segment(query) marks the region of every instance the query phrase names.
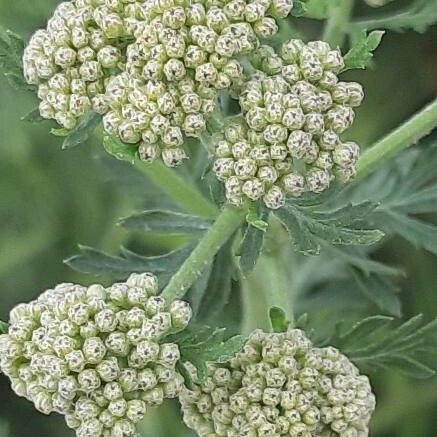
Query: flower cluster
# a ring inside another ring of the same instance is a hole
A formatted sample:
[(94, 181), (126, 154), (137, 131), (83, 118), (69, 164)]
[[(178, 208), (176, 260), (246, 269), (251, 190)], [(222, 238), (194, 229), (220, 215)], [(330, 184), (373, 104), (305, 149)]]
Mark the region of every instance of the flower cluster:
[(360, 375), (356, 367), (334, 347), (314, 348), (302, 331), (294, 329), (284, 333), (267, 334), (257, 329), (252, 333), (242, 351), (233, 358), (228, 365), (209, 365), (207, 378), (202, 382), (198, 382), (193, 390), (185, 389), (180, 396), (185, 423), (201, 436), (215, 435), (228, 437), (317, 436), (364, 437), (368, 435), (368, 423), (375, 406), (375, 400), (367, 377)]
[(131, 1), (75, 0), (70, 2), (62, 2), (56, 9), (46, 28), (35, 32), (25, 50), (23, 58), (24, 75), (28, 83), (38, 85), (38, 95), (41, 100), (39, 109), (42, 117), (55, 120), (68, 131), (75, 126), (79, 117), (92, 110), (104, 115), (104, 128), (108, 134), (117, 136), (126, 144), (138, 144), (140, 157), (146, 161), (151, 161), (160, 155), (168, 166), (180, 165), (185, 156), (182, 146), (184, 136), (197, 136), (205, 129), (207, 117), (214, 109), (218, 90), (230, 88), (233, 83), (242, 77), (243, 70), (236, 57), (247, 54), (259, 47), (259, 39), (269, 37), (277, 32), (276, 18), (286, 17), (292, 8), (293, 0), (232, 0), (212, 2), (205, 0), (141, 0)]
[[(247, 200), (256, 200), (262, 197), (268, 207), (274, 209), (283, 206), (287, 194), (298, 197), (305, 192), (319, 193), (327, 189), (334, 178), (343, 183), (350, 181), (356, 173), (356, 165), (359, 155), (359, 146), (353, 142), (342, 142), (340, 136), (354, 121), (354, 108), (362, 104), (363, 92), (359, 83), (339, 81), (337, 74), (344, 68), (344, 61), (339, 50), (332, 50), (327, 43), (316, 41), (305, 44), (299, 40), (291, 40), (284, 43), (278, 56), (270, 47), (262, 46), (253, 55), (253, 64), (259, 71), (243, 86), (239, 99), (247, 127), (238, 129), (242, 133), (238, 137), (232, 134), (232, 140), (227, 134), (225, 140), (217, 143), (216, 152), (218, 158), (215, 164), (215, 171), (219, 179), (225, 182), (227, 197), (230, 202), (238, 205)], [(233, 125), (230, 130), (236, 131)]]
[(138, 26), (135, 32), (135, 42), (127, 47), (125, 72), (108, 83), (107, 94), (111, 110), (104, 116), (104, 128), (107, 133), (119, 136), (124, 143), (139, 144), (139, 157), (148, 163), (160, 155), (167, 166), (178, 166), (186, 156), (182, 146), (185, 136), (199, 136), (205, 129), (208, 117), (215, 107), (215, 100), (219, 90), (228, 88), (243, 75), (243, 69), (235, 57), (255, 50), (259, 44), (258, 38), (272, 36), (278, 29), (273, 17), (286, 17), (292, 8), (292, 0), (249, 1), (241, 0), (211, 4), (205, 1), (163, 1), (154, 0), (147, 2), (149, 13), (142, 26)]
[(39, 30), (32, 36), (23, 56), (23, 65), (24, 75), (28, 83), (38, 85), (38, 96), (41, 100), (39, 108), (42, 117), (55, 120), (66, 129), (72, 129), (80, 116), (91, 110), (104, 114), (108, 108), (105, 96), (105, 80), (118, 66), (122, 59), (122, 52), (126, 43), (122, 42), (129, 36), (129, 31), (123, 20), (123, 15), (119, 12), (123, 3), (83, 0), (59, 3), (48, 23), (46, 29)]
[(105, 289), (102, 285), (93, 285), (88, 288), (72, 284), (61, 284), (43, 293), (34, 301), (16, 306), (11, 312), (8, 334), (0, 336), (0, 368), (11, 380), (12, 389), (19, 395), (31, 400), (38, 410), (46, 414), (57, 412), (64, 415), (68, 426), (75, 429), (78, 437), (98, 437), (102, 436), (121, 437), (136, 436), (135, 423), (142, 419), (148, 406), (159, 405), (166, 398), (176, 398), (183, 385), (183, 378), (174, 368), (180, 356), (178, 345), (161, 339), (172, 330), (185, 328), (191, 318), (191, 310), (186, 302), (176, 300), (169, 304), (157, 295), (157, 282), (155, 276), (147, 274), (132, 274), (125, 283), (116, 283)]

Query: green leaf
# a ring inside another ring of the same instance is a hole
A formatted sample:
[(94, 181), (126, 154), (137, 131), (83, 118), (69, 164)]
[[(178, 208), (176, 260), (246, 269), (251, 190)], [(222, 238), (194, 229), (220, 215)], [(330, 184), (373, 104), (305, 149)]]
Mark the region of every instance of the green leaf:
[(42, 122), (44, 119), (40, 114), (38, 107), (29, 112), (20, 119), (23, 121), (29, 122), (31, 123), (35, 123)]
[(370, 18), (357, 21), (351, 24), (351, 29), (384, 29), (401, 32), (411, 29), (421, 33), (425, 32), (428, 28), (437, 22), (437, 0), (415, 0), (406, 7), (400, 10), (396, 10), (387, 14), (379, 15)]
[(291, 14), (297, 17), (302, 17), (321, 20), (326, 19), (329, 15), (330, 9), (333, 4), (337, 4), (339, 0), (328, 0), (330, 1), (322, 0), (295, 0)]
[(389, 232), (396, 233), (400, 235), (416, 247), (423, 248), (437, 255), (437, 226), (409, 216), (405, 214), (396, 211), (383, 209), (378, 212), (378, 216), (380, 225)]
[(51, 134), (58, 137), (66, 137), (68, 136), (70, 131), (64, 128), (52, 128), (50, 131)]
[(285, 313), (281, 308), (277, 307), (272, 307), (269, 311), (269, 315), (272, 327), (274, 332), (286, 332), (291, 322), (287, 319), (287, 317)]
[(239, 262), (241, 273), (242, 271), (243, 276), (247, 276), (255, 266), (260, 255), (263, 247), (266, 228), (263, 226), (259, 226), (259, 222), (265, 223), (268, 227), (269, 210), (266, 208), (261, 209), (261, 218), (256, 214), (256, 218), (251, 221), (248, 220), (249, 225), (246, 227), (240, 249), (240, 258)]
[(8, 325), (7, 323), (0, 320), (0, 334), (6, 334), (8, 331)]
[(379, 241), (384, 235), (381, 231), (374, 229), (363, 229), (366, 225), (361, 224), (363, 217), (363, 210), (368, 214), (377, 206), (365, 202), (364, 205), (348, 205), (337, 210), (319, 213), (296, 205), (288, 204), (284, 207), (274, 212), (284, 225), (289, 233), (292, 242), (296, 249), (305, 254), (319, 254), (322, 244), (327, 243), (335, 245), (370, 245)]
[(160, 210), (150, 210), (137, 213), (125, 218), (121, 219), (120, 224), (127, 229), (135, 230), (147, 233), (154, 232), (154, 233), (175, 234), (197, 233), (207, 231), (214, 221), (192, 215), (172, 211)]
[(388, 314), (400, 317), (401, 315), (401, 302), (398, 293), (400, 288), (393, 282), (393, 278), (381, 275), (365, 275), (362, 271), (355, 270), (353, 273), (353, 278), (357, 284), (358, 290), (378, 307), (378, 309)]
[[(72, 256), (64, 261), (68, 266), (77, 271), (98, 276), (120, 279), (124, 279), (134, 272), (140, 273), (146, 271), (150, 271), (166, 280), (171, 274), (175, 272), (192, 251), (194, 245), (191, 244), (163, 255), (153, 256), (146, 256), (140, 255), (121, 247), (121, 256), (113, 256), (87, 246), (79, 246), (79, 254)], [(160, 283), (161, 286), (165, 284)]]
[(417, 378), (429, 378), (436, 373), (423, 359), (429, 352), (434, 352), (437, 345), (437, 319), (423, 325), (423, 315), (418, 315), (399, 325), (393, 318), (382, 316), (374, 316), (366, 318), (357, 324), (349, 331), (344, 334), (338, 334), (331, 340), (333, 344), (340, 349), (351, 359), (358, 364), (369, 369), (382, 368), (398, 371), (409, 376)]
[(181, 361), (190, 363), (196, 367), (199, 380), (201, 381), (206, 377), (207, 373), (206, 363), (218, 363), (222, 364), (226, 363), (240, 351), (245, 343), (245, 339), (240, 335), (230, 336), (225, 328), (212, 328), (208, 326), (191, 326), (180, 333), (170, 337), (166, 340), (177, 343), (179, 347), (181, 355)]
[(9, 30), (6, 30), (0, 27), (0, 74), (4, 75), (9, 83), (14, 89), (23, 90), (33, 90), (36, 88), (27, 84), (24, 79), (23, 74), (22, 59), (24, 48), (24, 43), (20, 36)]
[(112, 136), (105, 135), (103, 139), (103, 145), (105, 150), (111, 155), (118, 159), (123, 161), (127, 161), (134, 164), (137, 154), (138, 146), (130, 144), (126, 144), (121, 141), (117, 138)]
[(234, 238), (232, 236), (222, 247), (215, 256), (210, 274), (203, 294), (203, 298), (200, 306), (199, 315), (200, 320), (209, 322), (223, 315), (222, 312), (230, 300), (233, 288), (233, 278), (235, 269), (234, 256), (232, 248)]
[(365, 69), (371, 62), (373, 57), (373, 53), (379, 45), (385, 32), (375, 30), (368, 34), (367, 34), (366, 30), (362, 30), (357, 38), (354, 42), (348, 53), (344, 56), (345, 66), (345, 70), (354, 69)]
[(81, 118), (79, 120), (76, 125), (68, 134), (65, 138), (62, 145), (62, 149), (68, 149), (76, 146), (86, 141), (95, 129), (101, 120), (102, 116), (96, 112), (90, 111)]

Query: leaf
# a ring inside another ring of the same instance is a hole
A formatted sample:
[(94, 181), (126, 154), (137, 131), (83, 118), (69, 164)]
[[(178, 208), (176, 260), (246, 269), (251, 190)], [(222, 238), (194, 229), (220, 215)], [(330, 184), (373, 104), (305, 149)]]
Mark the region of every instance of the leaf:
[(338, 4), (338, 0), (295, 0), (293, 5), (292, 14), (297, 17), (302, 17), (315, 19), (319, 19), (319, 20), (327, 18), (332, 7), (330, 6)]
[(281, 308), (277, 307), (272, 307), (269, 311), (269, 315), (271, 323), (273, 330), (273, 332), (286, 332), (291, 322), (287, 319), (287, 317), (285, 313)]
[(415, 0), (406, 7), (406, 8), (389, 13), (361, 20), (351, 23), (351, 29), (384, 29), (401, 32), (412, 29), (420, 33), (424, 32), (431, 26), (437, 22), (437, 0)]
[(398, 371), (409, 376), (417, 378), (429, 378), (436, 372), (423, 361), (423, 357), (429, 352), (433, 352), (437, 345), (437, 319), (423, 325), (423, 315), (417, 315), (398, 326), (393, 318), (382, 316), (373, 316), (362, 320), (349, 331), (342, 335), (336, 335), (332, 340), (333, 344), (338, 347), (351, 359), (358, 364), (364, 366), (370, 370), (377, 368), (383, 368)]
[(234, 258), (232, 247), (234, 238), (232, 236), (222, 247), (215, 256), (213, 263), (212, 269), (207, 282), (200, 307), (199, 314), (199, 319), (203, 321), (210, 321), (222, 315), (222, 312), (229, 301), (231, 296), (233, 282), (232, 280), (235, 269)]
[(177, 343), (181, 354), (181, 361), (190, 363), (196, 367), (199, 380), (202, 381), (207, 375), (206, 363), (218, 363), (223, 364), (228, 362), (237, 353), (241, 350), (246, 340), (240, 335), (230, 336), (225, 328), (212, 328), (208, 326), (191, 326), (180, 333), (173, 336), (165, 340)]
[(247, 276), (255, 266), (260, 255), (263, 247), (266, 228), (264, 226), (260, 226), (258, 222), (264, 223), (268, 226), (269, 211), (266, 207), (261, 210), (261, 218), (256, 214), (256, 218), (251, 221), (248, 220), (249, 224), (244, 233), (240, 249), (240, 258), (239, 262), (241, 273), (242, 271), (243, 276)]
[(437, 255), (437, 226), (395, 211), (382, 209), (378, 214), (380, 225), (390, 232), (399, 234), (416, 247), (425, 249)]
[(40, 115), (39, 108), (37, 107), (29, 112), (20, 119), (23, 121), (29, 122), (32, 123), (36, 123), (41, 122), (45, 119)]
[(203, 232), (209, 229), (214, 221), (207, 219), (187, 214), (167, 210), (149, 210), (134, 214), (120, 220), (120, 224), (127, 229), (135, 230), (147, 233), (154, 232), (154, 233), (175, 234), (196, 233)]
[(274, 212), (275, 214), (285, 226), (296, 249), (305, 254), (319, 254), (322, 244), (327, 243), (335, 245), (370, 245), (379, 241), (384, 235), (381, 231), (374, 229), (363, 229), (361, 222), (364, 217), (362, 215), (364, 210), (368, 214), (376, 205), (369, 205), (367, 202), (363, 205), (348, 205), (337, 210), (329, 212), (318, 213), (308, 209), (290, 204)]
[(91, 111), (80, 118), (76, 125), (68, 134), (65, 138), (62, 145), (63, 150), (71, 148), (76, 146), (86, 141), (100, 122), (102, 117), (101, 115), (95, 112)]
[(344, 56), (345, 66), (344, 70), (355, 69), (365, 69), (371, 62), (373, 57), (373, 53), (379, 45), (385, 32), (377, 30), (370, 32), (372, 33), (367, 34), (366, 30), (362, 30), (359, 35), (359, 36), (353, 44), (348, 53)]
[(394, 283), (392, 278), (386, 276), (373, 274), (368, 276), (359, 271), (353, 271), (353, 278), (357, 285), (359, 291), (376, 305), (378, 309), (388, 314), (400, 317), (401, 315), (401, 303), (398, 294), (399, 290), (398, 286)]
[(24, 43), (21, 37), (9, 30), (6, 30), (0, 27), (0, 73), (4, 75), (9, 83), (14, 89), (23, 90), (33, 90), (36, 88), (27, 84), (24, 79), (23, 73), (22, 60), (24, 48)]
[(119, 279), (125, 279), (132, 273), (150, 271), (167, 280), (170, 275), (175, 272), (191, 252), (194, 246), (192, 243), (186, 246), (163, 255), (153, 256), (146, 256), (140, 255), (123, 248), (121, 250), (123, 256), (113, 256), (87, 246), (79, 246), (79, 254), (72, 256), (64, 261), (68, 266), (77, 271), (98, 276), (102, 276)]
[(8, 331), (8, 325), (7, 323), (0, 320), (0, 334), (6, 334)]
[(105, 135), (103, 138), (103, 146), (106, 151), (111, 155), (118, 159), (123, 161), (127, 161), (134, 164), (137, 154), (138, 146), (130, 144), (126, 144), (122, 142), (117, 138), (112, 136)]

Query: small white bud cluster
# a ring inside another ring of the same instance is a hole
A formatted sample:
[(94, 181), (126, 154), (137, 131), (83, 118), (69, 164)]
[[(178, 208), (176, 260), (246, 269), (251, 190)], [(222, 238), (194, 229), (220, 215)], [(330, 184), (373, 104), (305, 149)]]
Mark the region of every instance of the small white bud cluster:
[(92, 110), (105, 116), (104, 127), (107, 133), (118, 136), (125, 144), (138, 144), (140, 158), (150, 162), (160, 155), (167, 166), (178, 166), (186, 156), (181, 146), (185, 136), (197, 136), (205, 129), (207, 116), (214, 110), (218, 89), (228, 89), (242, 78), (243, 70), (236, 58), (259, 47), (259, 38), (266, 38), (276, 33), (278, 29), (275, 19), (286, 17), (292, 9), (293, 0), (227, 0), (219, 3), (206, 0), (75, 0), (70, 2), (62, 2), (56, 9), (46, 28), (35, 33), (25, 49), (23, 59), (24, 74), (27, 82), (38, 86), (38, 95), (41, 100), (39, 108), (42, 117), (55, 120), (63, 127), (69, 130), (75, 126), (79, 117)]
[(32, 36), (23, 56), (23, 65), (24, 75), (28, 83), (38, 85), (38, 96), (41, 100), (39, 107), (40, 113), (43, 118), (56, 120), (58, 124), (67, 129), (72, 129), (80, 116), (91, 110), (104, 114), (108, 108), (105, 96), (105, 80), (113, 71), (117, 71), (119, 63), (123, 61), (123, 51), (126, 45), (124, 41), (129, 35), (128, 29), (125, 25), (123, 15), (124, 10), (122, 1), (107, 1), (76, 0), (69, 2), (63, 2), (58, 5), (53, 15), (48, 21), (46, 29), (40, 29)]
[(182, 146), (185, 136), (199, 136), (205, 129), (209, 114), (215, 109), (218, 90), (229, 89), (234, 82), (241, 80), (244, 70), (235, 57), (251, 52), (259, 46), (259, 37), (268, 37), (277, 32), (277, 26), (273, 17), (286, 17), (292, 8), (292, 0), (236, 0), (211, 3), (205, 0), (190, 1), (160, 0), (151, 0), (144, 5), (146, 19), (136, 26), (134, 31), (135, 41), (127, 47), (125, 71), (110, 81), (107, 88), (107, 96), (111, 110), (104, 117), (104, 130), (111, 135), (116, 135), (125, 143), (139, 145), (139, 158), (149, 163), (160, 156), (166, 165), (172, 167), (181, 164), (186, 155)]
[(319, 193), (327, 189), (334, 178), (343, 183), (350, 181), (356, 174), (356, 165), (360, 150), (355, 142), (342, 142), (340, 136), (354, 121), (354, 108), (361, 104), (363, 97), (362, 87), (358, 83), (339, 81), (337, 75), (344, 67), (344, 61), (339, 50), (331, 50), (327, 43), (316, 41), (305, 44), (299, 40), (290, 40), (283, 44), (279, 56), (269, 47), (263, 46), (254, 53), (253, 62), (259, 72), (244, 85), (239, 100), (248, 128), (244, 138), (237, 138), (226, 147), (222, 142), (217, 144), (216, 151), (219, 158), (216, 163), (216, 172), (219, 179), (225, 181), (227, 196), (231, 203), (240, 204), (245, 200), (255, 200), (262, 198), (268, 207), (274, 209), (283, 206), (287, 195), (298, 197), (305, 192)]
[(315, 348), (301, 330), (291, 329), (284, 333), (267, 334), (259, 330), (254, 331), (243, 348), (227, 365), (208, 365), (208, 375), (204, 381), (196, 384), (194, 390), (184, 389), (180, 396), (185, 423), (202, 437), (213, 435), (231, 437), (266, 437), (279, 436), (306, 437), (365, 437), (369, 434), (368, 423), (375, 406), (375, 401), (368, 378), (360, 374), (357, 368), (335, 348)]
[(165, 398), (175, 398), (183, 386), (183, 377), (174, 369), (180, 357), (178, 344), (164, 342), (163, 337), (174, 329), (183, 329), (191, 318), (191, 309), (185, 301), (176, 300), (169, 304), (157, 295), (157, 279), (151, 273), (132, 274), (126, 282), (114, 284), (107, 288), (97, 284), (87, 287), (71, 284), (61, 284), (43, 293), (34, 301), (17, 305), (10, 313), (10, 322), (8, 333), (0, 336), (0, 370), (10, 378), (12, 388), (17, 394), (30, 400), (40, 412), (47, 414), (55, 412), (65, 415), (67, 425), (76, 430), (77, 437), (122, 437), (137, 436), (135, 424), (143, 418), (147, 407), (161, 404)]

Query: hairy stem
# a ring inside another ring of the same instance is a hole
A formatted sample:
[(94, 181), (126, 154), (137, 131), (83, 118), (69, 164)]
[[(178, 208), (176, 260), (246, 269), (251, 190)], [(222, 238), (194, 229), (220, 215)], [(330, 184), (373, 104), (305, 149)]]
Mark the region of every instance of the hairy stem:
[(330, 0), (333, 4), (330, 8), (330, 14), (326, 23), (322, 39), (333, 47), (342, 46), (346, 35), (347, 28), (354, 5), (354, 0), (337, 0), (337, 2)]
[(228, 206), (220, 214), (211, 228), (204, 235), (197, 246), (185, 261), (177, 272), (171, 279), (167, 286), (162, 293), (162, 297), (169, 301), (177, 298), (181, 298), (200, 275), (207, 265), (211, 262), (218, 251), (236, 230), (242, 222), (245, 216), (245, 211)]
[(362, 177), (371, 172), (385, 160), (402, 150), (414, 144), (422, 138), (429, 134), (433, 129), (437, 127), (437, 99), (424, 108), (400, 126), (384, 137), (364, 152), (360, 158), (358, 164), (358, 177)]
[(204, 197), (196, 187), (179, 176), (174, 170), (167, 167), (161, 162), (157, 161), (148, 165), (140, 162), (135, 166), (150, 179), (154, 183), (169, 195), (174, 202), (180, 206), (186, 211), (191, 213), (210, 218), (216, 217), (218, 213), (218, 209), (214, 204)]

